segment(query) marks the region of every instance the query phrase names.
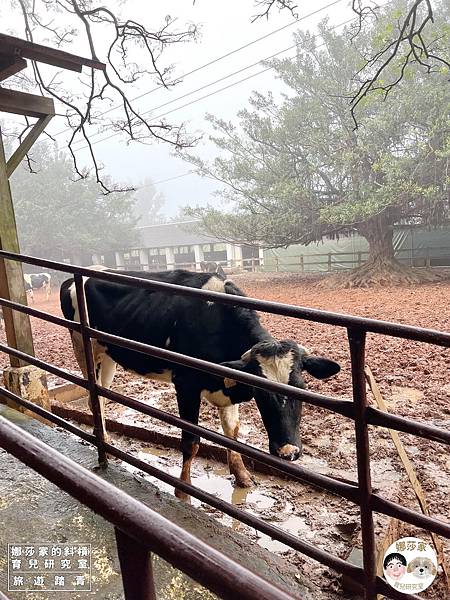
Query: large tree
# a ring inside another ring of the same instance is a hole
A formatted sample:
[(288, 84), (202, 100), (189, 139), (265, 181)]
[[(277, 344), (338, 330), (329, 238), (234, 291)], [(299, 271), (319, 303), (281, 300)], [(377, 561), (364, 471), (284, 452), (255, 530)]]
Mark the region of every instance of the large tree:
[[(127, 247), (136, 240), (135, 225), (137, 220), (133, 216), (134, 197), (132, 192), (117, 192), (106, 195), (102, 193), (102, 187), (92, 178), (74, 180), (71, 162), (67, 155), (54, 148), (48, 143), (38, 143), (33, 152), (35, 173), (30, 173), (24, 166), (20, 166), (12, 177), (12, 191), (14, 196), (17, 226), (21, 248), (24, 253), (59, 260), (68, 257), (98, 254)], [(113, 182), (106, 180), (107, 184), (113, 186)]]
[[(298, 47), (296, 60), (272, 61), (273, 69), (291, 91), (279, 105), (270, 94), (254, 93), (250, 101), (251, 108), (239, 112), (240, 126), (208, 116), (217, 134), (211, 138), (221, 153), (211, 164), (197, 158), (189, 157), (201, 173), (226, 185), (218, 194), (232, 205), (190, 209), (190, 214), (201, 218), (208, 231), (223, 239), (276, 247), (319, 240), (326, 235), (344, 235), (356, 231), (368, 240), (370, 251), (369, 262), (347, 280), (350, 285), (396, 280), (413, 282), (423, 276), (401, 267), (394, 257), (392, 238), (394, 225), (403, 223), (435, 225), (446, 217), (449, 211), (448, 166), (450, 152), (449, 117), (450, 88), (446, 66), (436, 73), (424, 74), (414, 63), (406, 67), (401, 84), (393, 88), (386, 99), (381, 92), (366, 97), (359, 107), (359, 126), (356, 130), (348, 104), (355, 85), (353, 77), (361, 62), (362, 53), (374, 50), (383, 40), (383, 34), (392, 17), (389, 11), (369, 32), (359, 38), (359, 44), (349, 44), (347, 31), (339, 35), (324, 23), (320, 26), (321, 42), (309, 34), (299, 33), (295, 36)], [(443, 18), (438, 24), (448, 46), (450, 37)]]

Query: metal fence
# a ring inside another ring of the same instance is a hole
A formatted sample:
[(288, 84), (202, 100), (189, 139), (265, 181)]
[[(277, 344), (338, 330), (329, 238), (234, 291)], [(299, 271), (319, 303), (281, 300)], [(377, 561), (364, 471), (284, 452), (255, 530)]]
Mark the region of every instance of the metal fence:
[[(0, 394), (97, 446), (100, 463), (105, 463), (108, 453), (167, 483), (350, 578), (362, 590), (367, 600), (374, 600), (377, 594), (400, 600), (413, 600), (416, 596), (399, 592), (389, 586), (376, 572), (376, 548), (373, 513), (378, 512), (446, 537), (450, 539), (450, 524), (406, 508), (373, 493), (371, 482), (368, 425), (386, 427), (450, 445), (450, 432), (438, 427), (386, 413), (368, 405), (364, 369), (366, 332), (450, 347), (450, 334), (433, 330), (191, 288), (114, 273), (108, 273), (7, 252), (0, 250), (0, 259), (13, 260), (74, 275), (80, 316), (79, 323), (4, 299), (0, 301), (5, 310), (15, 310), (82, 333), (88, 374), (87, 380), (1, 343), (0, 351), (65, 379), (87, 390), (90, 395), (95, 426), (92, 434), (0, 387)], [(83, 277), (91, 277), (174, 294), (178, 294), (346, 328), (348, 333), (353, 389), (353, 401), (341, 400), (283, 384), (161, 348), (133, 341), (93, 329), (88, 324)], [(267, 453), (98, 385), (95, 376), (90, 339), (96, 339), (256, 387), (290, 396), (296, 399), (337, 413), (354, 421), (355, 427), (358, 485), (313, 472), (297, 464), (289, 463)], [(144, 462), (106, 442), (100, 412), (99, 395), (233, 450), (275, 469), (299, 481), (338, 495), (359, 506), (363, 547), (363, 567), (356, 566), (268, 523), (202, 490)], [(141, 527), (141, 516), (146, 514), (149, 523), (160, 518), (136, 501), (136, 513), (127, 512), (127, 526), (115, 513), (124, 497), (117, 492), (103, 495), (97, 486), (99, 482), (86, 477), (82, 467), (71, 463), (71, 476), (80, 480), (83, 493), (77, 494), (72, 481), (64, 476), (65, 459), (49, 450), (41, 456), (34, 451), (40, 443), (21, 433), (20, 437), (13, 426), (0, 419), (0, 445), (112, 522), (121, 533), (117, 536), (119, 557), (136, 558), (136, 564), (141, 566), (150, 590), (135, 596), (128, 586), (133, 578), (122, 564), (126, 599), (153, 598), (152, 575), (141, 556), (153, 550), (224, 598), (285, 598), (292, 597), (253, 575), (251, 593), (245, 585), (244, 569), (228, 561), (225, 570), (217, 569), (215, 561), (218, 553), (209, 548), (203, 548), (206, 559), (191, 569), (191, 557), (176, 562), (176, 551), (184, 552), (182, 539), (172, 538), (172, 555), (166, 546), (157, 545), (160, 533), (157, 526)], [(139, 542), (131, 544), (130, 538)]]

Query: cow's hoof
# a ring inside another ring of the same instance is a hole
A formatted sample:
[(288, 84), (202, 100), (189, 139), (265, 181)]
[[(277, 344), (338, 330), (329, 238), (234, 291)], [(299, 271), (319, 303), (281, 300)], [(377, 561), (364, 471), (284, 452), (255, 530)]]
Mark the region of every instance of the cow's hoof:
[(255, 481), (248, 472), (244, 472), (246, 473), (233, 474), (235, 475), (235, 482), (237, 487), (244, 488), (250, 488), (254, 486), (255, 482)]
[(186, 503), (191, 503), (191, 496), (185, 492), (181, 491), (183, 490), (175, 489), (175, 496), (180, 500)]

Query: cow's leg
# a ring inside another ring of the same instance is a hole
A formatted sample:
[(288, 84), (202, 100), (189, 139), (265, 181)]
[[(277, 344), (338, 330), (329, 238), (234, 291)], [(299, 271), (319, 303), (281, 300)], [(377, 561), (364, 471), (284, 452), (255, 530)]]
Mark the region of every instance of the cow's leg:
[[(230, 473), (235, 476), (236, 485), (239, 487), (251, 487), (253, 483), (252, 479), (244, 464), (240, 454), (231, 450), (227, 450), (228, 462)], [(219, 408), (222, 427), (225, 435), (234, 439), (238, 437), (240, 421), (239, 420), (239, 404)]]
[[(74, 331), (72, 334), (72, 343), (75, 357), (85, 379), (88, 378), (85, 354), (81, 334)], [(93, 358), (97, 385), (102, 385), (102, 363), (105, 356), (103, 348), (101, 353), (96, 341), (92, 342)], [(99, 402), (101, 417), (103, 425), (103, 429), (105, 432), (105, 441), (109, 442), (109, 437), (106, 432), (105, 419), (105, 414), (104, 397), (99, 396)], [(92, 412), (92, 405), (90, 395), (89, 398), (89, 406)], [(110, 383), (112, 382), (112, 377)]]
[(101, 385), (106, 388), (109, 389), (111, 385), (115, 375), (116, 369), (116, 363), (108, 354), (104, 354), (101, 366)]
[[(187, 385), (180, 386), (175, 383), (177, 395), (177, 399), (180, 417), (194, 424), (198, 424), (200, 405), (200, 392), (195, 385), (191, 386)], [(181, 443), (181, 447), (183, 458), (183, 464), (180, 479), (191, 484), (191, 465), (199, 449), (200, 437), (189, 432), (182, 430)], [(174, 494), (180, 499), (185, 500), (189, 499), (189, 494), (177, 489)]]

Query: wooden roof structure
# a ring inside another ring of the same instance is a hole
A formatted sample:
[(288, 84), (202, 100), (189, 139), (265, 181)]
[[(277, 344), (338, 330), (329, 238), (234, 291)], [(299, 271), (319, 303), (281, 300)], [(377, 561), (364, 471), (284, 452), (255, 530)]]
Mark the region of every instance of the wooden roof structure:
[(81, 72), (83, 67), (87, 67), (100, 70), (106, 70), (106, 65), (96, 60), (84, 58), (64, 51), (0, 33), (0, 111), (29, 116), (38, 117), (54, 114), (54, 108), (52, 99), (3, 88), (1, 86), (1, 82), (23, 70), (28, 66), (27, 59), (71, 71)]
[[(105, 71), (106, 65), (100, 61), (81, 57), (64, 51), (0, 33), (0, 111), (30, 117), (34, 117), (38, 119), (31, 129), (8, 160), (5, 155), (1, 129), (0, 130), (0, 249), (16, 253), (20, 252), (9, 179), (55, 114), (54, 103), (52, 98), (27, 93), (9, 88), (2, 87), (2, 82), (28, 67), (28, 60), (34, 61), (70, 71), (81, 72), (84, 67)], [(8, 345), (28, 354), (34, 356), (34, 348), (29, 316), (3, 307), (6, 334)], [(24, 284), (22, 266), (20, 262), (0, 260), (0, 297), (25, 304), (27, 300)], [(11, 357), (11, 365), (17, 367), (27, 364)]]

